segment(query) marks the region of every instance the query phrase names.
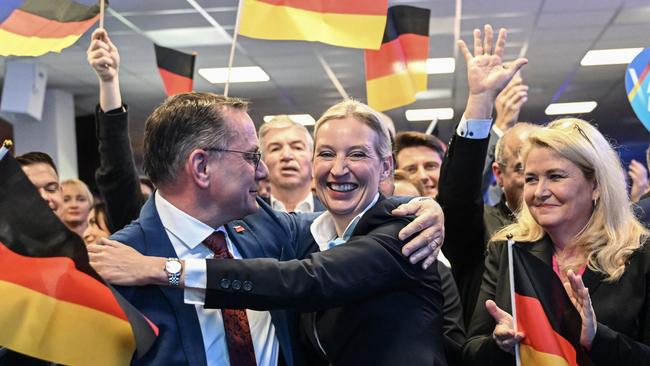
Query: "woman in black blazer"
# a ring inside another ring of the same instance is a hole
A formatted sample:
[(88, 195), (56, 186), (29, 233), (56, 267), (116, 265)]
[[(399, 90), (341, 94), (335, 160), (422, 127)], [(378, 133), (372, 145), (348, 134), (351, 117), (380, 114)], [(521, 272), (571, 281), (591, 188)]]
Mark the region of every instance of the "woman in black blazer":
[(523, 152), (525, 182), (522, 208), (517, 222), (496, 233), (487, 250), (486, 268), (477, 304), (470, 326), (469, 337), (463, 348), (463, 358), (467, 365), (501, 365), (514, 364), (513, 349), (526, 335), (515, 331), (512, 326), (506, 237), (512, 235), (518, 246), (528, 251), (552, 267), (561, 280), (582, 321), (580, 344), (595, 365), (650, 365), (650, 249), (648, 245), (648, 231), (635, 219), (627, 193), (624, 171), (617, 154), (598, 130), (583, 120), (567, 118), (554, 121), (544, 128), (532, 133)]

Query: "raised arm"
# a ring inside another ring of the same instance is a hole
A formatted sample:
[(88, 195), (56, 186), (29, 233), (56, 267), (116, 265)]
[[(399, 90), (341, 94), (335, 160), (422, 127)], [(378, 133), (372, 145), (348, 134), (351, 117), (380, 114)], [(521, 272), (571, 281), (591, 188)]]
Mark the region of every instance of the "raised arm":
[(123, 106), (120, 90), (118, 73), (120, 61), (118, 49), (111, 41), (104, 29), (96, 29), (92, 35), (92, 40), (87, 52), (87, 58), (88, 62), (95, 72), (99, 80), (100, 103), (96, 111), (96, 129), (99, 145), (100, 165), (96, 172), (96, 180), (98, 188), (106, 203), (108, 220), (111, 231), (117, 231), (133, 220), (137, 218), (144, 199), (140, 190), (138, 176), (133, 157), (128, 130), (128, 118), (127, 107)]

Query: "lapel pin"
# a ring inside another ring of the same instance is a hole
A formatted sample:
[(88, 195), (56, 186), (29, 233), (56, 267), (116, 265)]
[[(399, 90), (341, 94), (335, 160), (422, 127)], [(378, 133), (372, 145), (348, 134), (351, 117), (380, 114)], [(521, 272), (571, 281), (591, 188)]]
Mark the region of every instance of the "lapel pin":
[(245, 228), (244, 227), (240, 225), (236, 225), (235, 227), (234, 225), (234, 229), (237, 233), (241, 233), (245, 231)]

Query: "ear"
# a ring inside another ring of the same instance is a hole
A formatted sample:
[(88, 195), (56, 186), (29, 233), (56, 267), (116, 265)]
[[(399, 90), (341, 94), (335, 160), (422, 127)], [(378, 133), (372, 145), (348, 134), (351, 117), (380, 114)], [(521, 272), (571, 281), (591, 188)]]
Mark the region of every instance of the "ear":
[(600, 196), (600, 192), (598, 183), (594, 178), (594, 181), (592, 183), (592, 190), (593, 188), (592, 195), (592, 200), (599, 200)]
[(209, 157), (209, 153), (204, 150), (200, 149), (196, 149), (191, 152), (186, 162), (186, 170), (188, 170), (189, 176), (194, 183), (201, 188), (206, 189), (209, 185), (209, 172), (208, 167)]
[(492, 165), (492, 171), (494, 176), (497, 183), (500, 187), (503, 187), (503, 179), (502, 174), (501, 167), (497, 162), (493, 162)]
[(380, 177), (380, 181), (386, 180), (392, 176), (394, 169), (393, 159), (392, 156), (388, 156), (381, 161), (381, 163), (380, 170), (381, 168)]

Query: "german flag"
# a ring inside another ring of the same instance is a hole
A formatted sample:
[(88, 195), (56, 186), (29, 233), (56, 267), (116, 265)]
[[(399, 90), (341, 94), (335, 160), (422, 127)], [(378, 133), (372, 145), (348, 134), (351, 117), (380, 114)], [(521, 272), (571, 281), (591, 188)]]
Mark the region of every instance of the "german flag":
[(136, 347), (140, 356), (148, 350), (155, 340), (158, 330), (99, 276), (90, 266), (85, 246), (80, 237), (68, 230), (52, 212), (22, 171), (13, 157), (6, 155), (0, 161), (0, 265), (0, 292), (2, 296), (0, 303), (0, 345), (18, 353), (61, 364), (78, 365), (129, 365)]
[(243, 0), (240, 18), (239, 33), (247, 37), (271, 40), (290, 40), (317, 41), (336, 46), (370, 49), (379, 49), (386, 22), (387, 0)]
[(100, 10), (98, 5), (90, 7), (68, 0), (1, 0), (0, 5), (0, 56), (40, 56), (48, 52), (59, 52), (75, 43), (98, 19)]
[(370, 106), (376, 110), (383, 111), (406, 105), (414, 102), (416, 93), (427, 89), (426, 61), (429, 47), (429, 24), (430, 10), (409, 6), (399, 6), (389, 8), (388, 17), (381, 47), (378, 51), (368, 50), (364, 51), (366, 78), (367, 99)]
[(196, 56), (193, 54), (188, 54), (169, 48), (164, 47), (154, 44), (157, 64), (167, 95), (171, 96), (179, 93), (192, 91), (193, 87), (194, 66)]
[(518, 330), (524, 332), (526, 336), (520, 344), (521, 365), (550, 366), (581, 366), (592, 365), (591, 361), (580, 344), (581, 319), (579, 314), (568, 297), (560, 280), (552, 268), (530, 253), (516, 245), (512, 245), (513, 270), (516, 313)]

